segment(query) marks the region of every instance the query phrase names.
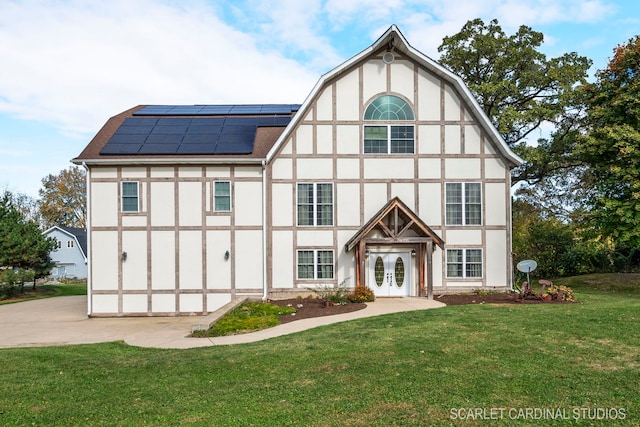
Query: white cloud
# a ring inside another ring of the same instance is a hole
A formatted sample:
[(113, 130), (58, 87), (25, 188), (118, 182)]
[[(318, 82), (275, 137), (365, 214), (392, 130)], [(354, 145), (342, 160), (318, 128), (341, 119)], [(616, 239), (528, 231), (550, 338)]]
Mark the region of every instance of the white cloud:
[[(397, 23), (414, 46), (435, 59), (443, 37), (457, 33), (467, 20), (479, 17), (487, 22), (495, 16), (508, 34), (519, 26), (582, 21), (604, 19), (613, 9), (606, 0), (477, 0), (472, 2), (451, 0), (282, 0), (277, 2), (254, 0), (223, 2), (217, 0), (180, 2), (156, 0), (111, 0), (106, 2), (63, 1), (49, 2), (27, 0), (19, 2), (0, 2), (0, 57), (4, 59), (0, 72), (0, 113), (7, 113), (19, 118), (53, 123), (67, 135), (93, 133), (110, 116), (138, 104), (161, 103), (227, 103), (302, 102), (320, 75), (367, 46), (393, 23)], [(361, 39), (364, 33), (370, 40)]]
[(205, 3), (191, 3), (181, 8), (149, 0), (104, 2), (39, 2), (3, 3), (0, 7), (0, 57), (4, 58), (0, 71), (0, 112), (8, 113), (23, 119), (35, 119), (52, 122), (64, 131), (71, 133), (93, 132), (110, 116), (138, 104), (149, 103), (220, 103), (301, 102), (315, 82), (318, 76), (280, 54), (260, 51), (254, 39), (222, 22)]

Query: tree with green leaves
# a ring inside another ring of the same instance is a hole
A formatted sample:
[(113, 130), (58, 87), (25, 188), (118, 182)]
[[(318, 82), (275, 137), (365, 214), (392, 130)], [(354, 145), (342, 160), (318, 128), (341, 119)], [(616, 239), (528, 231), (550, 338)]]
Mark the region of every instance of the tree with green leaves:
[(55, 249), (56, 245), (55, 239), (44, 237), (37, 223), (26, 219), (19, 209), (14, 206), (11, 193), (5, 192), (0, 198), (0, 266), (4, 270), (16, 270), (19, 275), (28, 270), (33, 271), (34, 280), (48, 274), (54, 265), (50, 257), (50, 252)]
[(51, 174), (42, 179), (43, 187), (39, 190), (40, 200), (40, 212), (42, 217), (43, 225), (47, 228), (55, 225), (82, 228), (86, 228), (86, 172), (81, 168), (77, 166), (72, 166), (68, 169), (64, 169), (57, 175)]
[[(514, 151), (526, 160), (526, 164), (515, 171), (514, 183), (522, 180), (533, 184), (573, 166), (576, 160), (571, 156), (573, 139), (564, 136), (574, 136), (576, 120), (581, 116), (581, 93), (575, 89), (577, 85), (585, 83), (591, 60), (575, 53), (568, 53), (556, 58), (548, 58), (538, 50), (543, 42), (543, 34), (522, 25), (515, 34), (508, 36), (495, 19), (486, 24), (479, 18), (466, 23), (458, 34), (444, 38), (438, 49), (441, 53), (440, 62), (463, 79), (499, 132)], [(550, 123), (555, 130), (553, 139), (542, 139), (536, 144), (527, 144), (526, 140), (544, 123)]]
[(618, 246), (630, 248), (640, 247), (640, 36), (635, 36), (626, 43), (616, 47), (613, 52), (613, 56), (605, 69), (599, 71), (593, 84), (585, 85), (583, 89), (587, 99), (587, 123), (590, 129), (582, 139), (577, 151), (580, 158), (589, 166), (584, 178), (589, 184), (590, 192), (587, 201), (589, 212), (586, 217), (600, 234), (614, 240)]
[(577, 222), (565, 222), (558, 219), (536, 204), (529, 203), (525, 200), (519, 199), (513, 202), (513, 251), (516, 262), (528, 259), (533, 259), (537, 261), (536, 277), (543, 278), (552, 278), (570, 275), (575, 275), (609, 271), (619, 266), (612, 264), (614, 260), (620, 258), (620, 268), (624, 262), (622, 254), (616, 254), (608, 242), (590, 238), (589, 234), (584, 232), (584, 224)]

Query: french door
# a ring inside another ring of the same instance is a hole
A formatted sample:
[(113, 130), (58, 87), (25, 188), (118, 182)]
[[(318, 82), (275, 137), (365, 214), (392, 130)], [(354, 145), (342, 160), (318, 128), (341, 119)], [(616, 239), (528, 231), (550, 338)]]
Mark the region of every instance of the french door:
[(410, 296), (410, 284), (411, 260), (409, 252), (372, 252), (369, 257), (370, 261), (369, 272), (369, 286), (374, 292), (376, 296)]

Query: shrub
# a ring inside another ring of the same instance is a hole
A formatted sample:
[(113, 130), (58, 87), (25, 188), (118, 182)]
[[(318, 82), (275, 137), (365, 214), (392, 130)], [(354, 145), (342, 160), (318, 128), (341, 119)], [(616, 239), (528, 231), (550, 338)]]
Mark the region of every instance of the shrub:
[(317, 297), (323, 301), (336, 305), (344, 305), (350, 302), (348, 297), (350, 293), (346, 288), (346, 284), (350, 278), (347, 278), (339, 284), (335, 286), (329, 285), (320, 285), (313, 288), (307, 288), (315, 293)]
[(572, 289), (566, 286), (560, 286), (552, 285), (547, 288), (543, 294), (543, 296), (550, 295), (552, 298), (552, 300), (556, 300), (567, 301), (575, 302), (575, 296)]
[(373, 292), (369, 287), (365, 286), (359, 286), (361, 285), (355, 287), (353, 291), (347, 296), (348, 300), (352, 303), (358, 303), (371, 302), (375, 300), (375, 296)]

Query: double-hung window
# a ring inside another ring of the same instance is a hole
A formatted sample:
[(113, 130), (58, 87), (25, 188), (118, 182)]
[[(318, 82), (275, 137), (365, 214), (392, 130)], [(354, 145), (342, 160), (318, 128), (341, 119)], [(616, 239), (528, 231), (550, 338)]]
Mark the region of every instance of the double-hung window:
[(231, 211), (231, 183), (228, 181), (215, 181), (214, 184), (214, 207), (215, 211), (227, 212)]
[(447, 249), (447, 277), (452, 278), (482, 278), (482, 249)]
[(481, 225), (482, 221), (482, 200), (481, 187), (480, 183), (446, 183), (446, 225)]
[(333, 225), (333, 185), (330, 183), (298, 183), (297, 190), (297, 214), (299, 226), (329, 226)]
[(297, 275), (298, 279), (320, 279), (325, 280), (334, 278), (334, 254), (333, 250), (297, 250)]
[[(415, 152), (415, 128), (413, 124), (389, 123), (372, 124), (364, 125), (364, 154), (403, 154)], [(377, 98), (371, 102), (365, 111), (364, 120), (369, 121), (388, 122), (409, 121), (413, 122), (415, 118), (414, 114), (411, 108), (405, 101), (398, 97), (391, 95), (385, 95)]]
[(139, 186), (138, 182), (131, 181), (122, 182), (121, 191), (121, 206), (122, 212), (139, 212)]

